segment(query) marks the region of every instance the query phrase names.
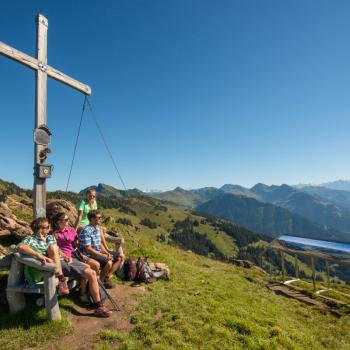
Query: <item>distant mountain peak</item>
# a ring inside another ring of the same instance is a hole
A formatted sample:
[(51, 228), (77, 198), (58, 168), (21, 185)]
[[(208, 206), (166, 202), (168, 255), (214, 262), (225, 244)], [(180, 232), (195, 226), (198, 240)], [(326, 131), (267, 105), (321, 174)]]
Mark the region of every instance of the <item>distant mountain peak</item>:
[(267, 185), (262, 183), (258, 183), (249, 189), (252, 190), (250, 191), (257, 192), (269, 190), (270, 186)]
[(350, 191), (350, 180), (335, 180), (337, 181), (328, 182), (321, 184), (320, 185), (320, 186), (336, 190), (341, 190)]
[(119, 197), (121, 197), (125, 195), (125, 191), (121, 190), (118, 189), (110, 185), (99, 183), (97, 186), (95, 185), (88, 186), (88, 187), (80, 191), (80, 194), (85, 194), (87, 190), (87, 189), (92, 188), (98, 193), (106, 195), (111, 195)]
[(178, 187), (175, 188), (174, 191), (179, 192), (188, 192), (186, 190), (178, 186)]
[(220, 190), (225, 191), (238, 189), (240, 190), (244, 190), (242, 189), (246, 190), (246, 188), (240, 185), (234, 184), (224, 184), (221, 188), (220, 186)]

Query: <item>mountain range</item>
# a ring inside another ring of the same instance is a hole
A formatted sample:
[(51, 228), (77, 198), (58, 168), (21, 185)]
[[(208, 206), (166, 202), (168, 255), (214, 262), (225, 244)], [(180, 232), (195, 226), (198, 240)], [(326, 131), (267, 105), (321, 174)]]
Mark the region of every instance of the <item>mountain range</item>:
[(303, 188), (297, 188), (285, 184), (280, 186), (270, 186), (259, 183), (249, 189), (238, 185), (227, 184), (219, 188), (209, 187), (192, 190), (185, 190), (179, 187), (171, 191), (148, 194), (154, 197), (188, 207), (197, 209), (210, 214), (233, 221), (254, 231), (266, 234), (274, 237), (283, 234), (293, 234), (308, 237), (350, 242), (350, 196), (350, 192), (310, 186)]
[(337, 181), (327, 182), (320, 185), (321, 187), (325, 187), (330, 189), (339, 190), (350, 191), (350, 180), (335, 180)]
[[(150, 196), (168, 202), (173, 203), (237, 223), (253, 231), (274, 237), (285, 234), (345, 242), (350, 242), (350, 192), (321, 186), (291, 186), (284, 184), (279, 186), (273, 185), (269, 186), (258, 182), (255, 186), (248, 188), (234, 184), (226, 184), (219, 188), (210, 187), (188, 190), (178, 187), (170, 191), (144, 193), (136, 189), (128, 191), (133, 195)], [(120, 198), (125, 196), (126, 192), (104, 184), (92, 186), (98, 193), (115, 196)], [(342, 184), (344, 188), (349, 181), (336, 181), (324, 185), (338, 187)]]

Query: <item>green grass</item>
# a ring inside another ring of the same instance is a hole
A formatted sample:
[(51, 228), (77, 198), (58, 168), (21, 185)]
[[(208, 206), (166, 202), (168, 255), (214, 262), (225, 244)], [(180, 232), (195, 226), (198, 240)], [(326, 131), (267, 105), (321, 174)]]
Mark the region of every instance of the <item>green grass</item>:
[(23, 211), (13, 207), (12, 212), (18, 219), (28, 222), (31, 222), (33, 220), (33, 216), (32, 212)]
[[(135, 225), (142, 227), (142, 234), (155, 238), (158, 234), (162, 233), (167, 235), (172, 229), (174, 224), (171, 220), (177, 221), (186, 219), (188, 216), (193, 220), (198, 220), (200, 223), (201, 217), (193, 215), (189, 212), (185, 211), (185, 209), (174, 205), (167, 204), (168, 211), (155, 210), (153, 206), (144, 201), (132, 199), (128, 199), (128, 205), (137, 212), (137, 216), (125, 214), (116, 209), (107, 209), (103, 212), (105, 216), (111, 216), (115, 218), (127, 218)], [(222, 231), (218, 232), (210, 225), (204, 225), (200, 224), (196, 229), (199, 233), (206, 234), (208, 239), (227, 257), (235, 256), (237, 252), (237, 247), (232, 238)], [(140, 218), (144, 218), (146, 217), (159, 225), (156, 229), (150, 229), (139, 224)], [(124, 234), (130, 229), (123, 225), (118, 224), (108, 226), (117, 226)]]
[[(104, 210), (104, 216), (126, 217), (139, 226), (140, 218), (147, 217), (161, 226), (151, 229), (142, 226), (141, 232), (136, 232), (123, 225), (116, 225), (123, 231), (125, 240), (125, 251), (127, 256), (148, 256), (150, 261), (167, 263), (171, 271), (171, 277), (169, 281), (162, 280), (146, 286), (147, 292), (138, 298), (137, 307), (128, 318), (135, 328), (128, 334), (117, 330), (117, 324), (114, 330), (96, 329), (96, 350), (109, 349), (204, 349), (244, 349), (269, 350), (286, 349), (335, 350), (350, 349), (350, 317), (346, 315), (339, 317), (285, 297), (275, 295), (262, 284), (271, 277), (253, 269), (243, 269), (203, 257), (184, 251), (165, 243), (156, 242), (156, 236), (161, 232), (167, 232), (172, 228), (171, 218), (175, 221), (184, 219), (191, 214), (176, 206), (168, 205), (168, 211), (155, 210), (153, 206), (146, 202), (132, 199), (128, 199), (130, 207), (137, 212), (137, 216), (122, 213), (115, 209)], [(0, 349), (38, 348), (71, 331), (72, 327), (66, 320), (54, 323), (46, 321), (44, 309), (29, 308), (26, 312), (13, 318), (9, 316), (6, 307), (0, 307)], [(209, 226), (200, 225), (197, 231), (201, 231), (228, 251), (234, 251), (235, 243)], [(69, 309), (75, 302), (70, 298), (61, 298), (61, 309)], [(306, 288), (312, 289), (310, 282), (299, 282)]]
[(35, 348), (45, 345), (58, 339), (62, 336), (72, 331), (72, 326), (65, 317), (60, 321), (48, 321), (46, 317), (46, 312), (44, 308), (38, 309), (32, 305), (22, 312), (12, 315), (9, 314), (7, 307), (3, 306), (0, 307), (0, 350), (13, 350)]
[(348, 316), (338, 318), (296, 301), (275, 295), (260, 283), (254, 283), (267, 277), (255, 270), (242, 269), (202, 257), (153, 241), (145, 236), (141, 240), (142, 249), (133, 246), (132, 240), (127, 239), (126, 250), (136, 254), (148, 253), (153, 261), (161, 261), (168, 264), (172, 273), (171, 281), (160, 281), (147, 287), (148, 293), (142, 297), (137, 308), (130, 318), (135, 327), (130, 335), (119, 333), (99, 333), (103, 349), (114, 348), (116, 339), (121, 349), (298, 349), (348, 349), (350, 320)]
[[(37, 296), (33, 295), (26, 295), (27, 308), (23, 311), (13, 315), (9, 314), (8, 306), (3, 299), (0, 305), (0, 350), (13, 350), (35, 348), (42, 346), (58, 339), (62, 336), (71, 332), (73, 327), (64, 316), (61, 321), (48, 321), (47, 318), (45, 309), (36, 307), (35, 300)], [(0, 276), (0, 289), (4, 291), (7, 279), (7, 274), (1, 271)], [(64, 315), (65, 313), (64, 308), (60, 308)], [(0, 296), (5, 299), (5, 293)], [(63, 307), (64, 302), (61, 304), (61, 298), (60, 303)]]
[(329, 290), (322, 292), (322, 296), (330, 297), (331, 298), (345, 303), (350, 304), (350, 295), (348, 296), (341, 294), (335, 290)]
[(123, 335), (116, 331), (100, 329), (97, 333), (97, 338), (102, 340), (111, 341), (122, 340), (126, 337)]
[[(299, 280), (295, 281), (290, 284), (291, 286), (295, 286), (303, 289), (308, 292), (312, 293), (313, 291), (313, 283), (309, 281), (303, 280)], [(316, 291), (319, 290), (324, 289), (325, 287), (325, 285), (318, 282), (314, 285), (316, 285)]]

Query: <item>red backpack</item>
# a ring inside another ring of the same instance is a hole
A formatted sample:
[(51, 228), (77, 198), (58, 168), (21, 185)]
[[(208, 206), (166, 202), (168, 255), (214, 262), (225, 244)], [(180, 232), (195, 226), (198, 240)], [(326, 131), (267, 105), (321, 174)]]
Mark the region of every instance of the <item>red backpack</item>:
[(128, 258), (124, 263), (125, 279), (129, 281), (133, 281), (136, 279), (137, 273), (137, 263), (136, 261), (131, 259), (132, 258)]

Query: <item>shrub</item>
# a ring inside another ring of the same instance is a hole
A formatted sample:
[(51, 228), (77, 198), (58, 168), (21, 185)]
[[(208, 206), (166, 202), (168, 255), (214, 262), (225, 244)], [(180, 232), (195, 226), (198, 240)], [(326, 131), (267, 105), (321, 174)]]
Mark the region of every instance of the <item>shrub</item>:
[(140, 223), (140, 224), (148, 227), (152, 229), (158, 228), (157, 227), (157, 223), (154, 222), (147, 218), (145, 218), (141, 220)]
[(128, 225), (131, 226), (132, 224), (131, 220), (126, 218), (118, 218), (117, 220), (117, 224), (118, 223), (128, 226)]

